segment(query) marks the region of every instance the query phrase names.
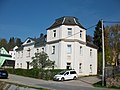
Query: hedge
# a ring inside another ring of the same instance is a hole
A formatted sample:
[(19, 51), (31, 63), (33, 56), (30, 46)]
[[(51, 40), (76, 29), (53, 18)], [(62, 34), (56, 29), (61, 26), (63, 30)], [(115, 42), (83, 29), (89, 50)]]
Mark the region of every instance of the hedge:
[(48, 70), (34, 69), (13, 69), (9, 68), (5, 70), (9, 71), (8, 72), (8, 73), (13, 74), (24, 76), (29, 77), (41, 79), (48, 80), (52, 80), (54, 76), (55, 75), (60, 72), (64, 70), (65, 69), (54, 69)]

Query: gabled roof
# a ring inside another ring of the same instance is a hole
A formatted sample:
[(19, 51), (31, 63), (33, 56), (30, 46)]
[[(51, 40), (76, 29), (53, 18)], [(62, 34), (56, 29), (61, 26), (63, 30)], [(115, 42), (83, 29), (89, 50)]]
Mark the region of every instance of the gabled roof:
[(0, 50), (0, 54), (4, 54), (9, 55), (9, 54), (4, 47), (1, 47)]
[(35, 41), (35, 39), (33, 38), (28, 37), (23, 43), (22, 46), (36, 42)]
[(54, 23), (48, 28), (47, 29), (47, 30), (50, 29), (58, 27), (62, 25), (76, 25), (80, 27), (81, 28), (85, 29), (79, 22), (77, 18), (72, 16), (66, 16), (56, 19)]
[[(34, 47), (38, 47), (46, 45), (46, 35), (42, 36), (44, 37), (34, 38), (32, 38), (28, 37), (25, 41), (21, 46), (22, 47), (19, 47), (15, 50), (18, 51), (24, 50), (22, 49), (26, 46), (34, 45)], [(30, 40), (32, 41), (29, 41)]]

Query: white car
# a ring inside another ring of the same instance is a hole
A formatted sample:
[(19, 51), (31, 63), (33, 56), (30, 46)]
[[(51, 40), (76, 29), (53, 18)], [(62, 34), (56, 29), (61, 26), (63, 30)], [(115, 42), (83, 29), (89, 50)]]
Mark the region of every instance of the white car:
[(63, 71), (56, 75), (55, 75), (53, 79), (56, 80), (57, 80), (61, 81), (75, 79), (73, 80), (77, 79), (78, 75), (77, 77), (77, 74), (75, 70), (66, 70), (68, 71)]

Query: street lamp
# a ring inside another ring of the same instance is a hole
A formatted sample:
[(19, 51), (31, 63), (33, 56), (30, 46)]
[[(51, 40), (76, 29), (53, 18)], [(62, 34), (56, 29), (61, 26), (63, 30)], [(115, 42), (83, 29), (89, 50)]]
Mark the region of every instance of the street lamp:
[(102, 61), (103, 65), (102, 70), (102, 86), (106, 85), (104, 84), (105, 80), (105, 59), (104, 46), (104, 35), (103, 24), (103, 20), (101, 20), (102, 26)]

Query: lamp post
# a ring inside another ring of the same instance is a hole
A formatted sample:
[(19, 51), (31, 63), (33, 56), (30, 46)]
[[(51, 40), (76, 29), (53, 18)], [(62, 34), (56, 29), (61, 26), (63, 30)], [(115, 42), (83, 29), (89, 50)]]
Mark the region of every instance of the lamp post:
[(103, 24), (103, 20), (101, 20), (102, 26), (102, 65), (103, 63), (102, 71), (102, 86), (104, 86), (105, 78), (105, 59), (104, 46), (104, 35)]

